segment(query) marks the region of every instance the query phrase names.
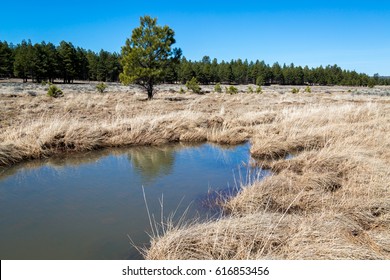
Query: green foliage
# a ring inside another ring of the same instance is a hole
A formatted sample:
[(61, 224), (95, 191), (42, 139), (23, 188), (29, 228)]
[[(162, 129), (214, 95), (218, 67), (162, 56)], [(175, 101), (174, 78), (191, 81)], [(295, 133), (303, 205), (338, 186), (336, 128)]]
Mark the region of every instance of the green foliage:
[(47, 93), (48, 96), (56, 98), (59, 97), (61, 97), (63, 94), (62, 90), (58, 88), (58, 87), (54, 85), (50, 85), (48, 90)]
[[(372, 77), (355, 71), (343, 70), (337, 65), (320, 66), (314, 68), (275, 63), (271, 66), (262, 61), (233, 60), (220, 62), (205, 55), (200, 61), (187, 60), (184, 56), (179, 63), (181, 53), (180, 49), (169, 49), (174, 42), (168, 35), (166, 41), (158, 43), (159, 39), (150, 41), (150, 46), (145, 38), (158, 38), (163, 33), (159, 32), (153, 33), (156, 29), (144, 23), (144, 27), (138, 35), (143, 38), (136, 38), (139, 44), (132, 46), (131, 42), (123, 48), (122, 55), (134, 50), (134, 55), (139, 55), (144, 59), (134, 60), (123, 57), (119, 54), (102, 50), (97, 53), (74, 46), (69, 42), (62, 41), (59, 46), (45, 42), (33, 44), (27, 40), (15, 45), (0, 41), (0, 78), (14, 77), (21, 78), (25, 83), (29, 79), (38, 83), (44, 80), (52, 82), (56, 79), (61, 79), (66, 83), (70, 83), (75, 80), (87, 80), (107, 82), (119, 81), (119, 73), (128, 71), (129, 75), (141, 77), (145, 73), (150, 75), (152, 85), (162, 82), (174, 83), (179, 81), (184, 84), (194, 76), (202, 84), (218, 83), (235, 84), (258, 84), (303, 85), (307, 84), (322, 85), (365, 86), (371, 87), (377, 85), (390, 85), (390, 78), (376, 74)], [(128, 63), (133, 63), (129, 70), (123, 71), (121, 63)], [(170, 50), (168, 55), (164, 55), (166, 48)], [(154, 26), (159, 28), (164, 31), (164, 27)], [(148, 69), (139, 70), (141, 66)], [(148, 82), (143, 82), (145, 88)], [(153, 54), (147, 57), (148, 52)], [(161, 47), (159, 52), (156, 47)]]
[(304, 91), (304, 92), (309, 93), (313, 92), (312, 91), (310, 87), (311, 86), (307, 86)]
[(22, 43), (17, 46), (15, 50), (14, 72), (14, 75), (17, 77), (22, 78), (24, 82), (27, 82), (28, 76), (32, 71), (33, 69), (32, 65), (33, 57), (33, 48), (31, 42), (32, 41), (27, 42), (23, 40)]
[(294, 94), (295, 94), (299, 93), (299, 89), (297, 88), (292, 88), (291, 92)]
[(247, 91), (247, 92), (251, 94), (251, 93), (255, 92), (254, 91), (252, 86), (248, 86)]
[(6, 78), (12, 77), (13, 71), (13, 62), (14, 64), (13, 57), (13, 53), (12, 49), (5, 40), (4, 42), (0, 41), (0, 42), (0, 77), (8, 77)]
[(186, 86), (187, 88), (195, 93), (199, 94), (201, 93), (201, 89), (197, 80), (194, 76), (190, 81), (187, 81)]
[(185, 91), (181, 86), (179, 92), (180, 94), (184, 94), (185, 92)]
[(236, 94), (238, 93), (238, 89), (232, 85), (227, 88), (227, 93), (232, 94), (230, 95)]
[(220, 83), (216, 83), (218, 84), (215, 84), (214, 89), (215, 92), (220, 93), (222, 92), (222, 88)]
[(256, 93), (259, 94), (260, 94), (264, 91), (262, 91), (262, 87), (260, 86), (259, 85), (256, 89)]
[(256, 80), (256, 85), (260, 86), (265, 84), (265, 80), (263, 76), (261, 75), (257, 77)]
[(108, 86), (104, 83), (100, 83), (96, 85), (96, 89), (99, 93), (103, 93), (107, 87)]
[(76, 77), (76, 63), (77, 57), (76, 50), (72, 43), (63, 41), (61, 41), (59, 46), (58, 49), (58, 53), (60, 60), (60, 69), (62, 77), (63, 77), (64, 83), (71, 83)]
[(152, 99), (154, 92), (154, 86), (164, 81), (165, 75), (165, 71), (173, 64), (178, 63), (181, 53), (181, 49), (170, 49), (175, 42), (173, 30), (167, 26), (157, 26), (157, 18), (152, 18), (148, 16), (140, 17), (140, 26), (133, 30), (131, 38), (126, 40), (126, 44), (122, 48), (122, 58), (121, 62), (123, 67), (123, 71), (120, 75), (121, 82), (126, 85), (133, 83), (140, 85), (147, 91), (148, 99)]

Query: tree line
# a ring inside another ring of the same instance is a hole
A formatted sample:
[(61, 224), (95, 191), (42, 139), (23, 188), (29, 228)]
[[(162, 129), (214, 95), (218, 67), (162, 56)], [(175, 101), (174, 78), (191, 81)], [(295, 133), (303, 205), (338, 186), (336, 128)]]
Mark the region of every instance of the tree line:
[(122, 67), (120, 63), (120, 55), (116, 53), (112, 53), (102, 50), (98, 53), (78, 47), (75, 47), (72, 43), (63, 41), (57, 46), (51, 43), (45, 43), (45, 42), (33, 44), (29, 41), (24, 40), (15, 46), (15, 45), (0, 41), (0, 77), (5, 78), (21, 78), (25, 83), (29, 78), (34, 82), (38, 82), (46, 81), (53, 82), (57, 79), (61, 79), (65, 83), (70, 83), (76, 80), (87, 80), (112, 82), (119, 81), (119, 75), (122, 71)]
[[(183, 84), (195, 77), (202, 84), (222, 83), (225, 84), (246, 84), (267, 85), (271, 84), (290, 85), (334, 85), (357, 86), (390, 85), (390, 77), (380, 77), (378, 73), (371, 77), (365, 74), (354, 71), (344, 70), (337, 65), (320, 66), (315, 68), (296, 66), (292, 63), (288, 65), (285, 64), (281, 65), (277, 62), (271, 66), (263, 61), (252, 61), (237, 59), (229, 62), (223, 61), (219, 62), (214, 58), (212, 61), (209, 56), (204, 56), (201, 61), (192, 61), (182, 58), (181, 63), (177, 65), (175, 70), (171, 70), (175, 75), (171, 73), (168, 77), (174, 77)], [(167, 79), (171, 82), (173, 80)]]
[[(208, 56), (204, 56), (201, 61), (194, 61), (188, 60), (184, 57), (176, 58), (178, 63), (173, 63), (164, 68), (163, 83), (185, 83), (194, 77), (202, 84), (213, 84), (217, 83), (228, 84), (249, 84), (266, 85), (270, 84), (291, 85), (301, 85), (305, 84), (316, 85), (335, 85), (358, 86), (390, 85), (390, 77), (382, 77), (377, 74), (373, 76), (344, 69), (336, 65), (321, 66), (314, 68), (296, 66), (292, 63), (281, 65), (277, 62), (272, 65), (267, 64), (263, 61), (256, 60), (255, 62), (241, 59), (219, 62), (216, 58), (212, 59)], [(119, 81), (119, 75), (124, 71), (121, 62), (121, 54), (106, 51), (102, 50), (98, 53), (75, 46), (69, 42), (62, 41), (58, 46), (45, 42), (33, 44), (29, 41), (24, 40), (16, 46), (0, 40), (0, 78), (21, 78), (25, 82), (30, 78), (33, 82), (52, 81), (60, 79), (65, 83), (70, 83), (76, 80), (114, 82)]]

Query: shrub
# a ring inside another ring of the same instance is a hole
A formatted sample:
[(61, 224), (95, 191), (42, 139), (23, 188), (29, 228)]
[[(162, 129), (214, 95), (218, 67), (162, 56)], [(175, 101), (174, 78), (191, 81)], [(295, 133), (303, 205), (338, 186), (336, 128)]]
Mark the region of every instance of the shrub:
[(181, 86), (179, 92), (180, 94), (184, 94), (185, 92), (185, 91)]
[(104, 83), (100, 83), (96, 85), (96, 89), (99, 93), (103, 93), (107, 87), (108, 86)]
[(231, 86), (227, 88), (227, 93), (232, 94), (230, 95), (236, 94), (238, 93), (238, 89), (232, 85)]
[(62, 96), (63, 94), (62, 90), (58, 88), (58, 87), (54, 85), (50, 85), (48, 89), (47, 94), (48, 96), (56, 98)]
[(222, 92), (222, 88), (220, 83), (217, 83), (214, 88), (214, 91), (218, 93), (221, 93)]
[(249, 93), (253, 93), (254, 92), (252, 86), (248, 86), (247, 91)]
[(261, 94), (262, 92), (262, 88), (263, 87), (259, 86), (256, 88), (256, 92), (257, 94)]
[(297, 88), (292, 88), (291, 92), (294, 94), (299, 93), (299, 89)]
[(189, 81), (187, 81), (186, 86), (189, 90), (191, 90), (195, 93), (199, 94), (201, 93), (201, 89), (197, 80), (195, 77), (191, 77), (193, 78)]
[(307, 86), (304, 91), (304, 92), (311, 93), (311, 89), (310, 86)]
[(372, 79), (371, 78), (368, 82), (368, 87), (370, 88), (374, 88), (375, 84), (375, 81)]

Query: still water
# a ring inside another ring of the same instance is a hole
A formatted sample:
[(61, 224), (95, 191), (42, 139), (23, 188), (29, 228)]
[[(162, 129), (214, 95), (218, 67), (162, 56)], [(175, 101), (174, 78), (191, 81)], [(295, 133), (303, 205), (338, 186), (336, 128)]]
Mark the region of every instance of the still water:
[(161, 215), (165, 217), (174, 211), (178, 219), (189, 208), (186, 218), (190, 219), (196, 216), (202, 217), (215, 215), (215, 210), (211, 211), (204, 203), (210, 190), (231, 190), (239, 187), (239, 181), (250, 179), (255, 172), (247, 165), (250, 160), (248, 144), (232, 147), (223, 147), (210, 144), (194, 146), (179, 145), (160, 147), (142, 147), (99, 151), (40, 161), (33, 161), (6, 168), (0, 168), (0, 259), (138, 259), (142, 257), (130, 243), (129, 237), (139, 246), (147, 245), (151, 229), (146, 206), (147, 202), (150, 214), (157, 222), (161, 221)]

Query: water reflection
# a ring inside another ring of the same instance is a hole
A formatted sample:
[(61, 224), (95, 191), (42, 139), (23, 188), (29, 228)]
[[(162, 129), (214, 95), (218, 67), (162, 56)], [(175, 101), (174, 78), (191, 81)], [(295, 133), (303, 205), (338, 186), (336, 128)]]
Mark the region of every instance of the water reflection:
[(175, 159), (175, 151), (180, 148), (172, 146), (168, 146), (166, 147), (140, 147), (132, 148), (128, 153), (128, 159), (133, 165), (135, 169), (143, 179), (145, 183), (149, 182), (154, 179), (162, 175), (169, 175), (172, 171), (173, 166)]

